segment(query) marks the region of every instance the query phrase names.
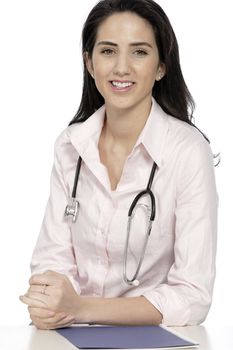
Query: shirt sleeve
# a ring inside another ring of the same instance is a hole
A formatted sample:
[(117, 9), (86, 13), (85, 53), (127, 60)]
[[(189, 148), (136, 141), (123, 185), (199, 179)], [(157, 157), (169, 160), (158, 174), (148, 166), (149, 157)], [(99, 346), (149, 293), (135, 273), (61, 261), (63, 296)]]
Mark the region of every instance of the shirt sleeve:
[(50, 195), (48, 200), (42, 225), (36, 245), (32, 256), (31, 265), (31, 270), (32, 274), (41, 273), (45, 272), (47, 270), (52, 270), (66, 275), (70, 280), (77, 293), (80, 294), (80, 288), (77, 279), (77, 269), (72, 242), (70, 227), (64, 216), (65, 207), (68, 202), (68, 197), (67, 188), (66, 188), (59, 158), (61, 136), (55, 141), (54, 154), (54, 161), (50, 181)]
[(206, 317), (211, 304), (213, 288), (215, 276), (215, 267), (217, 232), (217, 219), (218, 197), (216, 189), (213, 160), (213, 155), (209, 145), (203, 138), (203, 142), (199, 142), (195, 145), (186, 149), (182, 155), (177, 180), (175, 219), (175, 229), (174, 262), (169, 271), (166, 283), (159, 285), (158, 287), (143, 294), (163, 315), (162, 323), (169, 326), (197, 325), (204, 321)]

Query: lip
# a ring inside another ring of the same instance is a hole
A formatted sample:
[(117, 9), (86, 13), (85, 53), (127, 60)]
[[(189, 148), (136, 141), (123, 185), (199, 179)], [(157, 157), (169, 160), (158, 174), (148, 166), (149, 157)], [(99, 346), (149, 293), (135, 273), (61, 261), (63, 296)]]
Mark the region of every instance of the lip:
[[(128, 80), (118, 80), (114, 79), (114, 80), (109, 81), (110, 87), (111, 85), (111, 90), (115, 92), (127, 92), (133, 89), (133, 88), (135, 84), (135, 82)], [(131, 84), (133, 85), (129, 86), (122, 88), (117, 87), (112, 85), (112, 81), (118, 82), (121, 83), (133, 83)]]
[(134, 83), (134, 81), (128, 80), (121, 80), (113, 79), (109, 81), (112, 82), (113, 81), (123, 83), (129, 83), (127, 82), (131, 83)]

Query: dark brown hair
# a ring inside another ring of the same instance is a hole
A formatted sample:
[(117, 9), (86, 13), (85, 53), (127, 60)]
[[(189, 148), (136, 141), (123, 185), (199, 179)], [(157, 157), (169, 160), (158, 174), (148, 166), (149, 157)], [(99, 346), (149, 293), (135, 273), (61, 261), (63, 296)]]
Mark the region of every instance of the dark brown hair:
[[(153, 29), (157, 46), (158, 48), (160, 61), (166, 65), (166, 75), (159, 81), (155, 81), (152, 91), (152, 95), (164, 111), (170, 115), (187, 123), (196, 127), (192, 122), (195, 105), (194, 101), (187, 87), (183, 77), (180, 65), (179, 52), (177, 40), (169, 19), (163, 10), (157, 3), (152, 0), (101, 0), (95, 6), (89, 14), (83, 27), (82, 36), (82, 54), (87, 53), (90, 58), (92, 57), (93, 49), (96, 41), (97, 33), (99, 27), (103, 21), (114, 14), (128, 11), (134, 13), (148, 21), (151, 25)], [(69, 125), (78, 122), (84, 121), (88, 118), (98, 109), (104, 104), (104, 99), (97, 89), (94, 81), (87, 69), (83, 57), (84, 75), (82, 96), (79, 108), (76, 114)], [(207, 136), (203, 135), (208, 141)]]

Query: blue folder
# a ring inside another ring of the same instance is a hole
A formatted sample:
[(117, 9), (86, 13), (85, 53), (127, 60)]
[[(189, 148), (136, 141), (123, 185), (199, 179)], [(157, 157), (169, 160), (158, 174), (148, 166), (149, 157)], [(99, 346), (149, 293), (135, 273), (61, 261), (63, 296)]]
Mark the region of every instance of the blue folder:
[(79, 348), (88, 349), (131, 349), (156, 348), (189, 347), (195, 347), (199, 344), (190, 342), (160, 326), (74, 326), (72, 327), (64, 328), (56, 330), (59, 334), (63, 336), (75, 346)]

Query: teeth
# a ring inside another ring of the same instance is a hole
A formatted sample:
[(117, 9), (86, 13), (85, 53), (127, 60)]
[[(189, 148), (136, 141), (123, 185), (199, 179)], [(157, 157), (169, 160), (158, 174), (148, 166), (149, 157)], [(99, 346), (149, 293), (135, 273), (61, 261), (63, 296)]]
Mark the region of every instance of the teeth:
[(123, 83), (112, 81), (112, 85), (113, 85), (119, 88), (123, 88), (128, 87), (134, 84), (131, 82), (127, 82)]

